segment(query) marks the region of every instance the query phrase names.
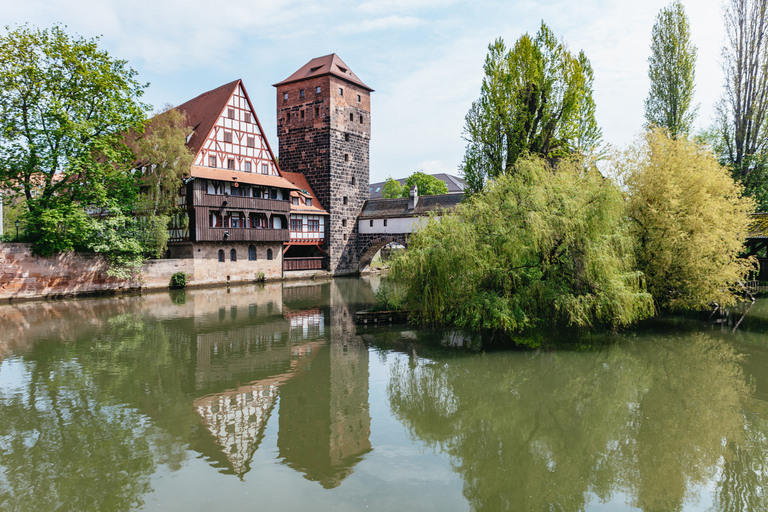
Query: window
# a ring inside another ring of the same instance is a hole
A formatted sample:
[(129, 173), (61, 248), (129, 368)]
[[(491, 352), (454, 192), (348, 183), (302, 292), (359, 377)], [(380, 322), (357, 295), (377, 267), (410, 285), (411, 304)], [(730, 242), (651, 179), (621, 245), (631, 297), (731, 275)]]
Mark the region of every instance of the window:
[(277, 190), (273, 188), (271, 188), (270, 191), (270, 198), (273, 199), (277, 199)]
[(354, 121), (354, 114), (350, 113), (350, 121)]
[(313, 232), (319, 232), (319, 220), (308, 220), (308, 231)]
[(212, 211), (211, 211), (209, 215), (209, 227), (214, 228), (222, 227), (222, 220), (220, 212)]
[(345, 142), (349, 142), (349, 134), (347, 133), (345, 133)]
[(315, 115), (316, 117), (320, 115), (320, 111), (319, 107), (315, 107)]
[(384, 219), (383, 221), (383, 225), (386, 226), (387, 226), (387, 219)]
[(301, 218), (291, 218), (290, 221), (290, 230), (296, 232), (301, 232), (303, 229), (303, 222)]
[(228, 118), (233, 119), (235, 119), (235, 111), (233, 108), (229, 108), (228, 111)]
[(357, 97), (357, 101), (360, 102), (361, 102), (361, 95), (358, 94)]
[(283, 97), (283, 101), (287, 101), (288, 99), (288, 93), (286, 93), (288, 92), (284, 93)]
[(316, 88), (316, 94), (320, 94), (321, 92), (321, 88), (322, 87), (318, 86)]
[(363, 122), (363, 115), (360, 115), (359, 118), (359, 123), (362, 124)]
[(251, 162), (245, 162), (245, 172), (251, 172)]
[(272, 260), (273, 258), (272, 253), (272, 249), (267, 249), (267, 260)]
[(348, 204), (348, 200), (347, 196), (344, 196), (343, 199), (343, 205), (347, 205)]
[(342, 219), (342, 227), (346, 227), (347, 225), (347, 221), (346, 219)]
[(251, 147), (251, 148), (255, 147), (255, 138), (253, 137), (247, 137), (247, 147)]
[(216, 157), (214, 156), (209, 156), (209, 167), (216, 167)]
[(351, 179), (351, 184), (354, 186), (356, 182), (356, 180), (354, 176)]
[(299, 204), (299, 198), (297, 197), (292, 197), (292, 204), (296, 206), (300, 205)]
[(262, 174), (267, 174), (269, 173), (268, 164), (262, 164)]
[(305, 116), (305, 112), (306, 111), (302, 110), (300, 112), (300, 118), (302, 118), (302, 120)]
[(224, 142), (229, 143), (233, 142), (232, 141), (232, 132), (226, 132), (225, 130), (224, 135)]
[(256, 249), (254, 245), (249, 245), (248, 252), (248, 257), (249, 261), (256, 261)]
[(251, 123), (251, 114), (249, 113), (245, 113), (244, 115), (244, 119), (246, 123)]
[(228, 159), (227, 162), (227, 169), (232, 170), (236, 169), (235, 168), (235, 160), (233, 159)]
[(237, 261), (236, 248), (235, 250), (234, 248), (230, 250), (230, 261), (234, 262)]
[(224, 262), (225, 260), (224, 250), (222, 249), (221, 248), (218, 252), (218, 261), (220, 262)]
[(347, 162), (349, 161), (349, 154), (345, 154), (344, 157), (344, 161)]
[(373, 227), (374, 223), (374, 222), (372, 219), (368, 222), (370, 222), (370, 227)]
[(301, 89), (300, 92), (300, 98), (304, 98), (305, 94), (304, 96), (304, 89)]
[(266, 215), (262, 214), (250, 214), (250, 227), (260, 229), (266, 229), (268, 225)]
[(343, 95), (343, 88), (339, 88), (339, 95)]
[(312, 199), (307, 197), (306, 199), (305, 197), (305, 202), (304, 200), (306, 206), (312, 206)]
[(291, 115), (289, 111), (287, 114), (286, 112), (286, 121), (290, 121)]

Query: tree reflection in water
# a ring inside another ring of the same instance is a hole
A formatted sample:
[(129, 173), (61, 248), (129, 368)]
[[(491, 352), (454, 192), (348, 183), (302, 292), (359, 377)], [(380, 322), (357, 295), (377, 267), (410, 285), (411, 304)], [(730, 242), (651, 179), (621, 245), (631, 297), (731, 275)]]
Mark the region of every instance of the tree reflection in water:
[[(577, 353), (498, 353), (441, 361), (394, 364), (387, 391), (392, 411), (415, 438), (451, 455), (455, 469), (464, 479), (464, 494), (476, 511), (527, 510), (584, 511), (592, 500), (605, 502), (626, 494), (632, 505), (646, 511), (679, 511), (708, 482), (719, 479), (715, 501), (718, 510), (764, 510), (764, 476), (754, 467), (765, 468), (765, 425), (754, 425), (756, 417), (764, 423), (767, 415), (744, 410), (750, 403), (750, 393), (733, 347), (703, 334), (685, 337), (669, 337), (628, 341), (600, 351)], [(756, 429), (745, 437), (745, 422), (751, 422)]]

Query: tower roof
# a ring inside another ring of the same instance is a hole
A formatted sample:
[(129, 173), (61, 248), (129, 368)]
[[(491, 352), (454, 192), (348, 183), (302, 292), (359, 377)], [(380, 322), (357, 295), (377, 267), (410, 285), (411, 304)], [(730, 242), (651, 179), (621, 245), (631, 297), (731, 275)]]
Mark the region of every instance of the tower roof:
[(275, 87), (327, 75), (331, 75), (340, 78), (365, 89), (372, 93), (373, 89), (364, 84), (335, 53), (324, 56), (314, 58), (286, 79), (273, 85)]

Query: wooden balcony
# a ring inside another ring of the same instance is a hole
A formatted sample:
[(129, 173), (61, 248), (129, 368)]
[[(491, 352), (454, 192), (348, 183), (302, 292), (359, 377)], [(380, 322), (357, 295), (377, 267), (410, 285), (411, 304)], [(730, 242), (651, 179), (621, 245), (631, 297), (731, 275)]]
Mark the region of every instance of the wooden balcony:
[[(217, 208), (234, 209), (258, 211), (286, 213), (290, 211), (290, 201), (283, 200), (267, 199), (226, 195), (212, 195), (199, 191), (195, 191), (195, 199), (194, 206), (204, 206)], [(225, 201), (229, 202), (224, 206)]]
[(294, 258), (287, 258), (283, 257), (283, 271), (302, 270), (322, 270), (324, 266), (325, 257), (316, 257)]
[(215, 241), (228, 242), (240, 241), (253, 242), (287, 242), (290, 238), (290, 233), (288, 229), (269, 229), (247, 228), (213, 228), (206, 226), (202, 226), (197, 228), (197, 242)]

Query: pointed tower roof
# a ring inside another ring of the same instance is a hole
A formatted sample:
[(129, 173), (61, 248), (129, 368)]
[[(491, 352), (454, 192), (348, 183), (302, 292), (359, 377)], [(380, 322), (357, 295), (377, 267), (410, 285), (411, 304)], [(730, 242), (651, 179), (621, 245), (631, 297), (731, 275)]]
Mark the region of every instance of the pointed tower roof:
[(343, 79), (367, 90), (373, 93), (373, 89), (364, 84), (335, 53), (324, 56), (314, 58), (286, 79), (273, 85), (275, 87), (313, 78), (330, 75)]
[(228, 101), (242, 80), (238, 79), (204, 93), (176, 107), (177, 110), (184, 112), (187, 116), (187, 124), (193, 127), (194, 133), (188, 143), (188, 147), (196, 154), (198, 153), (213, 127), (226, 106)]

